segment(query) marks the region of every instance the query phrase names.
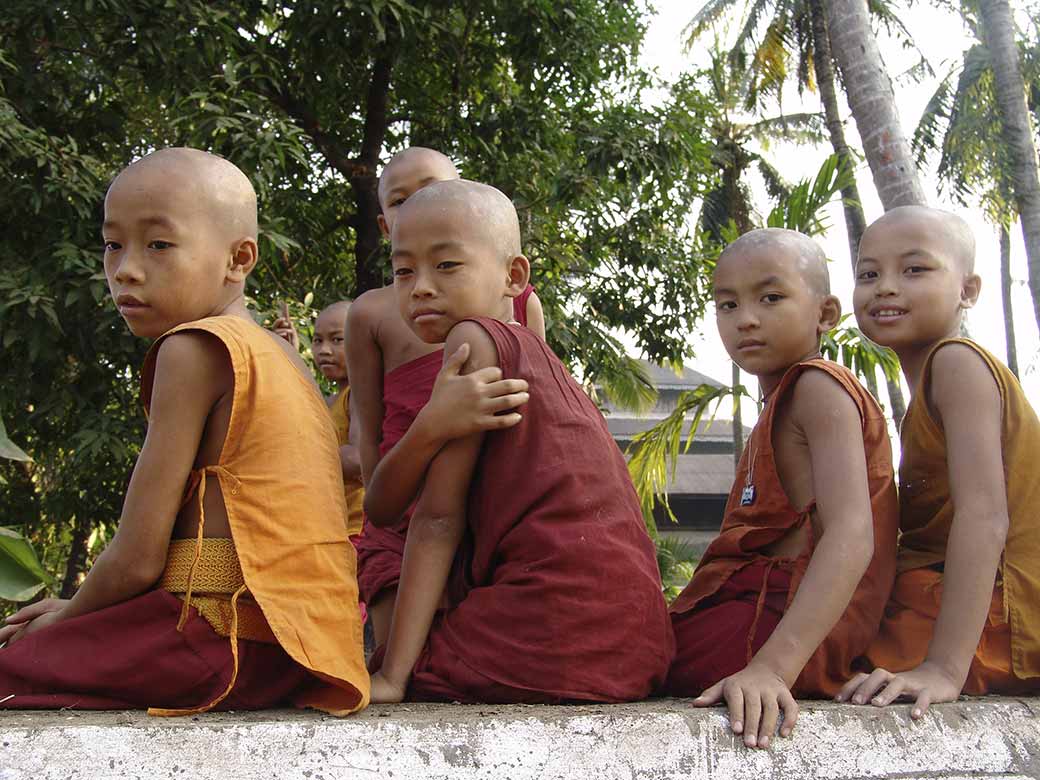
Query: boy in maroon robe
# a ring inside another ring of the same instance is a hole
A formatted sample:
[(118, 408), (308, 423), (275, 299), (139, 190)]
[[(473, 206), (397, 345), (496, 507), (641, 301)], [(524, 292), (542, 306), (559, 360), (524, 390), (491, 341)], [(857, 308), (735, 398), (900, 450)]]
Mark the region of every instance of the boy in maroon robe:
[(654, 552), (626, 466), (600, 413), (541, 339), (503, 312), (502, 297), (515, 298), (527, 287), (530, 265), (521, 253), (516, 211), (501, 191), (465, 180), (433, 183), (403, 205), (392, 235), (395, 287), (401, 314), (425, 343), (445, 343), (446, 355), (470, 347), (462, 374), (498, 366), (506, 378), (523, 377), (534, 389), (517, 425), (504, 430), (456, 436), (459, 422), (437, 412), (446, 408), (440, 381), (392, 460), (388, 456), (378, 465), (371, 484), (390, 480), (401, 504), (419, 493), (411, 518), (389, 639), (373, 680), (376, 701), (427, 700), (490, 702), (630, 701), (644, 698), (662, 682), (675, 649)]

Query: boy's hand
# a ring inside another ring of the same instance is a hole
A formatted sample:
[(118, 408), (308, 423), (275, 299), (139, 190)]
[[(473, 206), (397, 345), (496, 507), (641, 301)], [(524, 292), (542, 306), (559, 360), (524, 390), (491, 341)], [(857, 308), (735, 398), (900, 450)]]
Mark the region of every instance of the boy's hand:
[(404, 700), (407, 684), (400, 685), (390, 682), (380, 670), (371, 676), (371, 702), (376, 704), (381, 703), (398, 703)]
[(275, 321), (272, 327), (273, 332), (288, 342), (295, 349), (299, 350), (299, 337), (291, 318), (287, 303), (283, 301), (280, 315)]
[(516, 425), (522, 418), (519, 413), (497, 414), (526, 404), (529, 399), (528, 383), (521, 379), (502, 379), (501, 369), (497, 367), (485, 367), (464, 375), (460, 373), (470, 354), (470, 345), (464, 342), (445, 362), (437, 377), (430, 399), (419, 415), (430, 439), (443, 442), (484, 431), (505, 429)]
[(900, 698), (911, 698), (915, 700), (911, 710), (911, 718), (920, 719), (932, 703), (956, 701), (963, 687), (938, 665), (926, 660), (916, 668), (903, 673), (894, 674), (882, 668), (875, 669), (871, 674), (860, 673), (846, 684), (836, 697), (836, 701), (857, 704), (871, 703), (876, 706), (885, 706)]
[(43, 600), (26, 606), (4, 619), (4, 624), (0, 629), (0, 646), (7, 644), (12, 644), (27, 635), (62, 619), (62, 611), (68, 604), (69, 600), (52, 598)]
[(704, 707), (713, 705), (724, 699), (728, 708), (732, 732), (743, 735), (745, 746), (767, 748), (777, 726), (779, 712), (784, 716), (779, 736), (788, 737), (796, 725), (799, 709), (786, 683), (774, 672), (753, 661), (745, 669), (720, 681), (693, 700), (694, 706)]

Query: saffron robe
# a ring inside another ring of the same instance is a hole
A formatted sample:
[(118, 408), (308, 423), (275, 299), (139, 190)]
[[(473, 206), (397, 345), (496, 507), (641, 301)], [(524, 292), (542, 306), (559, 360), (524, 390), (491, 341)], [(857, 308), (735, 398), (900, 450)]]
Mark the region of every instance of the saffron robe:
[(504, 378), (526, 378), (533, 390), (520, 423), (508, 430), (487, 432), (469, 490), (466, 539), (456, 561), (449, 593), (453, 605), (436, 615), (426, 646), (412, 673), (408, 699), (483, 702), (632, 701), (644, 698), (662, 683), (675, 650), (653, 544), (647, 533), (638, 500), (623, 457), (598, 410), (543, 341), (527, 329), (483, 318), (476, 320), (494, 340)]
[(968, 694), (1001, 693), (1010, 694), (1040, 690), (1040, 483), (1036, 474), (1036, 457), (1040, 450), (1040, 422), (1011, 371), (982, 347), (969, 340), (957, 338), (937, 343), (927, 358), (921, 383), (902, 423), (902, 457), (900, 467), (900, 530), (897, 581), (878, 636), (869, 649), (868, 659), (873, 665), (900, 672), (917, 666), (925, 658), (941, 603), (942, 571), (949, 533), (954, 519), (944, 432), (928, 408), (932, 361), (937, 350), (948, 343), (960, 343), (972, 349), (982, 358), (998, 386), (1001, 402), (1001, 453), (1006, 479), (1009, 526), (1005, 547), (999, 567), (991, 607), (964, 690)]
[[(353, 539), (361, 533), (364, 517), (363, 513), (364, 489), (361, 477), (350, 479), (343, 478), (344, 496), (347, 514), (347, 533)], [(341, 447), (349, 443), (350, 418), (349, 398), (351, 388), (348, 386), (338, 394), (328, 407), (336, 433), (338, 443)]]
[[(191, 607), (159, 589), (116, 605), (50, 626), (0, 652), (0, 697), (16, 694), (2, 706), (22, 706), (33, 697), (51, 695), (54, 706), (95, 706), (111, 700), (121, 706), (206, 707), (215, 686), (235, 683), (219, 707), (242, 706), (251, 699), (266, 707), (278, 702), (314, 707), (342, 716), (367, 704), (369, 679), (364, 665), (360, 614), (358, 610), (354, 550), (346, 534), (346, 515), (336, 437), (323, 399), (287, 357), (269, 333), (241, 317), (211, 317), (176, 327), (155, 342), (142, 370), (142, 400), (148, 410), (157, 349), (167, 336), (181, 331), (204, 331), (219, 339), (227, 350), (234, 376), (232, 411), (219, 462), (193, 472), (185, 490), (188, 499), (197, 491), (201, 509), (207, 477), (218, 479), (244, 584), (267, 623), (278, 645), (239, 640), (234, 647)], [(274, 699), (250, 688), (250, 679), (262, 687), (283, 673), (294, 683)], [(132, 679), (139, 691), (135, 699), (123, 678)], [(236, 649), (240, 658), (236, 675), (231, 668)], [(204, 647), (211, 638), (226, 650)], [(251, 655), (261, 659), (254, 670)], [(65, 669), (72, 657), (76, 669)]]
[[(379, 454), (381, 459), (403, 437), (421, 409), (429, 401), (435, 380), (443, 362), (443, 350), (438, 350), (401, 365), (383, 376), (383, 398), (384, 414)], [(357, 541), (358, 557), (358, 580), (361, 597), (366, 604), (371, 605), (389, 592), (396, 590), (399, 580), (410, 513), (410, 509), (397, 524), (379, 529), (367, 520)]]
[[(890, 446), (884, 415), (873, 398), (846, 368), (820, 358), (793, 365), (784, 375), (767, 404), (742, 454), (719, 535), (708, 547), (689, 584), (670, 607), (677, 640), (677, 656), (665, 690), (672, 695), (695, 695), (745, 666), (771, 633), (759, 635), (759, 621), (766, 620), (775, 628), (796, 593), (815, 546), (810, 518), (816, 504), (801, 508), (792, 507), (777, 474), (773, 445), (773, 431), (777, 410), (788, 401), (793, 384), (804, 371), (821, 370), (836, 380), (858, 407), (860, 415), (873, 520), (875, 552), (843, 615), (806, 664), (791, 692), (800, 697), (830, 697), (837, 693), (852, 674), (852, 661), (865, 651), (877, 630), (894, 578), (898, 513)], [(807, 547), (795, 558), (769, 557), (764, 550), (800, 527), (807, 531)], [(754, 500), (748, 505), (740, 504), (749, 469), (753, 470)], [(720, 626), (727, 627), (728, 641), (706, 641)]]

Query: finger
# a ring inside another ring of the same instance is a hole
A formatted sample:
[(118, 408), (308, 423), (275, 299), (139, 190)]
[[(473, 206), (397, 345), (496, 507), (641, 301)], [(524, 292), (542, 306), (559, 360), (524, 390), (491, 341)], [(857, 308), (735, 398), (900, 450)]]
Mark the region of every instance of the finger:
[(879, 690), (893, 678), (893, 674), (882, 668), (877, 668), (862, 683), (857, 691), (853, 694), (852, 701), (856, 704), (865, 704), (875, 696)]
[(469, 356), (470, 350), (470, 346), (466, 341), (445, 361), (441, 371), (442, 374), (451, 373), (458, 374), (461, 370)]
[(6, 642), (23, 628), (27, 624), (23, 622), (4, 626), (0, 630), (0, 645)]
[(523, 382), (524, 386), (516, 389), (521, 390), (526, 389), (526, 383), (521, 380), (502, 380), (502, 370), (497, 366), (488, 366), (472, 372), (467, 376), (479, 385), (485, 385), (480, 389), (488, 396), (493, 396), (501, 393), (496, 393), (493, 388), (501, 381), (519, 382)]
[(911, 718), (916, 720), (923, 717), (931, 703), (931, 692), (926, 688), (920, 692), (911, 711)]
[(757, 694), (744, 698), (744, 727), (743, 732), (745, 745), (748, 747), (756, 747), (758, 734), (762, 711), (762, 702), (761, 697)]
[(723, 692), (728, 708), (732, 731), (737, 734), (744, 733), (746, 724), (745, 719), (746, 714), (744, 697), (742, 689), (736, 685), (724, 686)]
[[(483, 380), (487, 385), (484, 389), (486, 396), (490, 398), (519, 393), (528, 391), (529, 387), (528, 382), (522, 379), (501, 379), (501, 370), (495, 366), (488, 369), (483, 369), (487, 374), (487, 378)], [(492, 369), (498, 373), (498, 380), (490, 378), (490, 372)]]
[(758, 731), (758, 747), (763, 748), (767, 748), (772, 737), (776, 732), (776, 728), (779, 715), (779, 695), (766, 694), (762, 701), (762, 716)]
[(521, 422), (523, 418), (519, 413), (512, 413), (500, 415), (490, 415), (483, 418), (479, 421), (480, 430), (492, 431), (497, 430), (501, 430), (513, 427)]
[(57, 610), (61, 606), (57, 599), (49, 598), (28, 605), (22, 608), (5, 618), (5, 622), (9, 624), (18, 623), (25, 623), (45, 613)]
[(835, 697), (835, 702), (842, 702), (849, 701), (860, 685), (869, 675), (862, 672), (857, 674), (846, 683)]
[(517, 408), (528, 403), (530, 397), (528, 392), (520, 392), (487, 399), (482, 405), (484, 411), (488, 413), (493, 413)]
[(780, 697), (780, 703), (783, 713), (783, 721), (780, 731), (780, 735), (786, 738), (792, 733), (798, 719), (799, 709), (798, 704), (789, 690), (784, 690)]
[(284, 319), (288, 321), (290, 317), (287, 301), (283, 300), (281, 304), (281, 314)]
[(903, 678), (899, 677), (894, 677), (881, 692), (880, 692), (872, 699), (871, 703), (876, 706), (886, 706), (891, 703), (906, 691), (907, 685)]
[(702, 707), (714, 705), (719, 702), (722, 697), (723, 689), (723, 682), (719, 682), (704, 691), (697, 697), (693, 701), (694, 706)]

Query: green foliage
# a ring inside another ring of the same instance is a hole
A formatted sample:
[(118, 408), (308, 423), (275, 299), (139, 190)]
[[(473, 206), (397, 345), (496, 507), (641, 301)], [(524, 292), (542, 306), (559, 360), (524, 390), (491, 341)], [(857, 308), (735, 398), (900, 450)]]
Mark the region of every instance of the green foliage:
[(693, 576), (699, 557), (695, 547), (689, 543), (674, 537), (659, 537), (656, 541), (658, 567), (661, 573), (665, 599), (670, 601), (677, 597)]
[(0, 458), (11, 460), (23, 461), (24, 462), (31, 461), (29, 455), (16, 445), (8, 438), (5, 427), (2, 420), (0, 420)]
[(821, 353), (825, 358), (840, 363), (861, 377), (876, 375), (876, 371), (879, 367), (890, 381), (896, 382), (900, 381), (900, 364), (893, 350), (878, 345), (866, 338), (858, 328), (845, 324), (852, 315), (847, 314), (842, 317), (838, 328), (831, 332), (824, 334), (821, 341)]
[(44, 569), (32, 547), (22, 535), (8, 528), (0, 527), (0, 600), (19, 602), (29, 600), (54, 580)]
[(837, 155), (832, 155), (825, 160), (814, 179), (801, 181), (776, 205), (767, 218), (767, 226), (790, 229), (812, 236), (823, 234), (829, 228), (823, 208), (837, 197), (844, 188), (854, 181), (854, 173), (849, 165)]

